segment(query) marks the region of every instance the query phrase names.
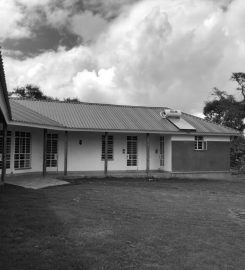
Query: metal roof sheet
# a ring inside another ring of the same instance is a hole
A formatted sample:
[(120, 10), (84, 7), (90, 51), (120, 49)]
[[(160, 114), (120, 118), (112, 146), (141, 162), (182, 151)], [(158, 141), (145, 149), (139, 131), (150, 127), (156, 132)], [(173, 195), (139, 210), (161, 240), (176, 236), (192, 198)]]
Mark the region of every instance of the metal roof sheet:
[(10, 99), (10, 103), (12, 112), (12, 117), (14, 121), (22, 122), (26, 123), (42, 125), (47, 125), (59, 127), (63, 127), (61, 124), (49, 118), (44, 116), (39, 113), (24, 106), (12, 99)]
[[(66, 128), (77, 129), (120, 130), (126, 130), (134, 132), (140, 131), (177, 133), (181, 131), (168, 120), (161, 117), (160, 113), (165, 107), (152, 107), (130, 106), (92, 103), (76, 103), (53, 101), (43, 101), (19, 99), (10, 99), (10, 102), (13, 113), (13, 120), (29, 123), (34, 123), (52, 125)], [(239, 132), (223, 126), (208, 122), (200, 118), (188, 114), (182, 113), (182, 118), (195, 128), (197, 133), (232, 134), (238, 134)]]

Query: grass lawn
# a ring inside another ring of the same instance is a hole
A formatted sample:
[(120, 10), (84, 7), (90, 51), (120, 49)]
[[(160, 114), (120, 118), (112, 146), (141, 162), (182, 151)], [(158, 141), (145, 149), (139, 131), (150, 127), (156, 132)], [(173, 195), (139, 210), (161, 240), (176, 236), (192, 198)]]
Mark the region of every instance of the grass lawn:
[(245, 181), (171, 180), (166, 180), (155, 182), (125, 179), (126, 180), (88, 180), (74, 181), (71, 185), (48, 188), (40, 190), (30, 190), (8, 185), (0, 193), (0, 270), (11, 269), (17, 270), (26, 269), (65, 269), (168, 269), (185, 270), (189, 269), (210, 270), (245, 269)]

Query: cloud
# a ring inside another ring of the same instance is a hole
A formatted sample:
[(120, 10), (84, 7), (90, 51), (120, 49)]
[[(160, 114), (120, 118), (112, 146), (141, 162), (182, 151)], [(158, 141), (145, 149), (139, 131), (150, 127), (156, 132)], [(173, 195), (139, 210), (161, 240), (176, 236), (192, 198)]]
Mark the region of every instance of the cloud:
[(22, 60), (17, 60), (9, 57), (5, 57), (5, 67), (7, 78), (7, 82), (9, 91), (18, 86), (22, 86), (28, 83), (35, 84), (41, 87), (42, 90), (48, 95), (61, 98), (75, 95), (74, 94), (74, 89), (72, 85), (72, 79), (77, 75), (78, 71), (86, 69), (89, 70), (93, 70), (96, 64), (90, 50), (86, 47), (80, 46), (67, 51), (63, 48), (61, 48), (57, 51), (52, 51), (43, 53), (35, 57)]
[[(239, 71), (244, 72), (245, 50), (245, 40), (242, 34), (244, 27), (244, 20), (242, 12), (244, 5), (243, 0), (236, 0), (230, 3), (226, 1), (220, 1), (164, 0), (145, 0), (121, 10), (120, 16), (107, 24), (96, 40), (97, 30), (86, 33), (84, 28), (79, 34), (95, 41), (87, 45), (81, 45), (72, 49), (59, 48), (57, 51), (45, 52), (37, 56), (20, 61), (7, 56), (5, 61), (6, 71), (9, 89), (29, 83), (39, 84), (46, 94), (61, 98), (75, 96), (84, 101), (108, 102), (126, 104), (161, 106), (167, 106), (193, 113), (201, 111), (205, 101), (210, 95), (211, 89), (215, 86), (225, 90), (235, 88), (229, 80), (232, 72)], [(88, 12), (85, 18), (90, 16), (92, 21), (102, 19)], [(84, 14), (79, 14), (78, 21)]]
[(89, 10), (96, 14), (100, 14), (101, 16), (107, 20), (109, 20), (117, 18), (124, 10), (129, 8), (134, 4), (140, 1), (141, 0), (83, 0), (83, 4), (84, 10)]
[(29, 28), (25, 25), (23, 21), (25, 17), (25, 15), (22, 9), (16, 5), (14, 1), (10, 0), (9, 1), (1, 0), (0, 1), (0, 16), (1, 20), (0, 35), (0, 41), (2, 41), (6, 38), (21, 38), (30, 36), (30, 32)]
[(82, 12), (79, 14), (75, 14), (70, 20), (70, 28), (72, 32), (82, 37), (85, 42), (90, 41), (96, 38), (101, 32), (105, 31), (105, 30), (107, 26), (107, 21), (103, 19), (100, 15), (96, 14), (95, 15), (90, 11), (84, 11), (86, 12)]

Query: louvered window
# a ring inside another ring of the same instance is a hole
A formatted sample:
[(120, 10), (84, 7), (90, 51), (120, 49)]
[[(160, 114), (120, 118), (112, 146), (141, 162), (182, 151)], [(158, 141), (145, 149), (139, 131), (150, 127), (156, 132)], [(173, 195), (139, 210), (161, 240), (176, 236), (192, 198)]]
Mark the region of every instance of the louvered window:
[(14, 168), (17, 169), (26, 169), (31, 167), (31, 134), (28, 132), (15, 132), (15, 147), (14, 164)]
[[(107, 142), (108, 142), (107, 148), (108, 147), (107, 155), (107, 159), (109, 160), (113, 160), (113, 137), (112, 135), (108, 135), (107, 140), (108, 138)], [(102, 135), (102, 146), (101, 159), (104, 160), (105, 158), (105, 135)]]
[(203, 136), (195, 136), (195, 150), (207, 150), (207, 141), (204, 141), (204, 140)]
[(127, 166), (137, 166), (137, 136), (127, 136)]
[[(6, 156), (6, 168), (8, 169), (10, 168), (11, 152), (11, 131), (8, 131), (7, 134), (7, 139)], [(0, 134), (0, 170), (2, 167), (2, 161), (3, 145), (3, 132), (1, 129)]]
[(47, 135), (47, 152), (46, 163), (46, 167), (57, 167), (58, 153), (58, 134), (52, 133), (48, 134)]

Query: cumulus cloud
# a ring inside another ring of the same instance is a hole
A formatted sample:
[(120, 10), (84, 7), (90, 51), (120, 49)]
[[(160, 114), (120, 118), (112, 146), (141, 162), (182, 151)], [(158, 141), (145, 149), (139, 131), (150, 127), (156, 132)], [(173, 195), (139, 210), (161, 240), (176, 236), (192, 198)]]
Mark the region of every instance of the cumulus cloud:
[(7, 1), (4, 0), (0, 0), (0, 16), (1, 20), (0, 35), (0, 41), (2, 41), (7, 38), (21, 38), (29, 36), (31, 34), (28, 27), (25, 25), (23, 21), (25, 17), (25, 15), (22, 9), (15, 4), (15, 2), (11, 0)]
[(85, 42), (93, 40), (102, 32), (106, 29), (107, 25), (107, 21), (97, 14), (94, 14), (90, 11), (86, 11), (78, 14), (75, 14), (70, 20), (70, 28), (72, 32), (82, 37)]
[[(20, 61), (7, 57), (5, 63), (9, 89), (29, 83), (38, 84), (46, 94), (56, 96), (60, 98), (75, 96), (84, 101), (108, 102), (125, 104), (167, 106), (193, 113), (202, 110), (204, 100), (209, 97), (211, 89), (215, 86), (228, 91), (231, 86), (229, 79), (232, 72), (240, 71), (244, 73), (245, 49), (245, 40), (242, 34), (244, 27), (244, 17), (241, 10), (245, 10), (243, 0), (225, 1), (195, 1), (191, 0), (179, 1), (146, 0), (135, 4), (128, 8), (122, 10), (119, 17), (106, 26), (106, 31), (101, 32), (99, 38), (89, 45), (82, 45), (69, 50), (60, 47), (58, 51), (47, 52), (35, 57)], [(94, 38), (92, 31), (86, 35), (88, 39)], [(86, 36), (84, 28), (80, 34)]]

